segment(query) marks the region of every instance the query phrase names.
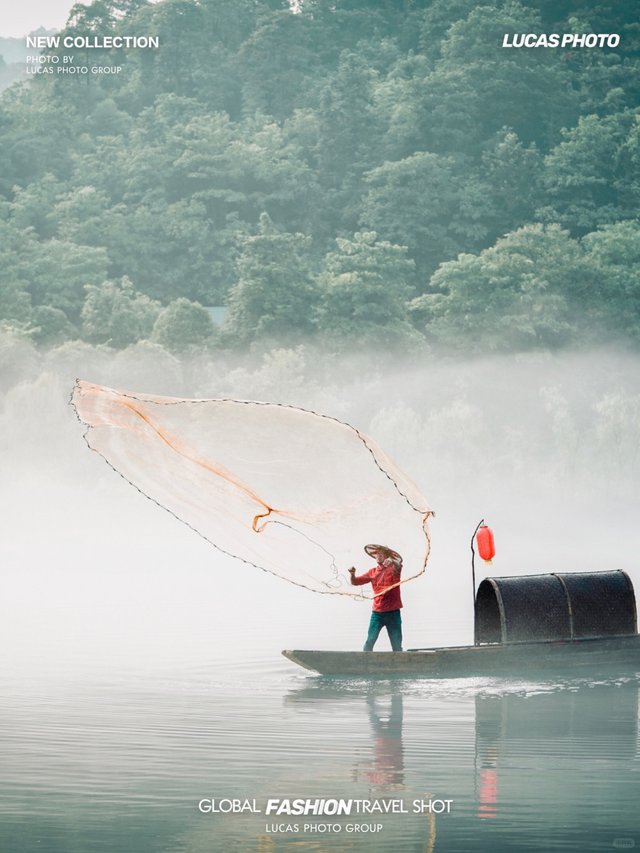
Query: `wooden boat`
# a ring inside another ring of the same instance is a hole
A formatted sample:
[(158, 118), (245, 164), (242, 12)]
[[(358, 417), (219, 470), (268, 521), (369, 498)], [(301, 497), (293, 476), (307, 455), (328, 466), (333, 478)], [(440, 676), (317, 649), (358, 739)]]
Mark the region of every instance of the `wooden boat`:
[(483, 579), (475, 599), (475, 646), (414, 649), (404, 652), (366, 652), (285, 650), (282, 655), (301, 666), (324, 675), (338, 676), (431, 678), (550, 675), (586, 675), (640, 672), (640, 637), (637, 633), (637, 617), (634, 591), (630, 578), (622, 571), (539, 575)]
[(361, 652), (306, 650), (284, 650), (281, 654), (296, 664), (323, 675), (351, 677), (382, 678), (396, 677), (441, 679), (445, 678), (472, 677), (551, 675), (593, 676), (603, 674), (640, 672), (640, 636), (636, 635), (586, 639), (546, 641), (419, 649), (414, 649), (404, 652)]

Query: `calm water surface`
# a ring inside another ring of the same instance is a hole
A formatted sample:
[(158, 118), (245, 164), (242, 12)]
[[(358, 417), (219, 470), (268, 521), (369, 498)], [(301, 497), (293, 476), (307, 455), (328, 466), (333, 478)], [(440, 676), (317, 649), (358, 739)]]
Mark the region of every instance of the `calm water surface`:
[[(639, 846), (640, 763), (638, 759), (638, 677), (598, 682), (574, 681), (526, 682), (480, 680), (367, 682), (314, 677), (271, 655), (207, 667), (182, 667), (146, 676), (138, 672), (32, 679), (18, 673), (3, 679), (0, 703), (2, 750), (0, 850), (12, 853), (91, 853), (213, 853), (231, 851), (473, 851), (612, 851)], [(202, 814), (197, 805), (204, 798), (252, 799), (263, 811), (268, 797), (394, 800), (406, 812), (332, 817), (276, 817), (262, 813)], [(413, 813), (414, 801), (452, 800), (450, 813)], [(274, 831), (285, 824), (298, 824), (298, 831)]]

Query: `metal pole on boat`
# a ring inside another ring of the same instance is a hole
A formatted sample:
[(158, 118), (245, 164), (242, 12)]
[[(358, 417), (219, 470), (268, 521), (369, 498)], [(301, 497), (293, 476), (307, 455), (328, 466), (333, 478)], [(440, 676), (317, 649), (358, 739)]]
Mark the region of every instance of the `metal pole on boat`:
[(482, 518), (476, 527), (472, 536), (470, 545), (472, 556), (472, 582), (474, 622), (474, 645), (478, 644), (477, 640), (476, 619), (476, 595), (475, 566), (475, 555), (474, 542), (477, 532), (484, 523), (484, 518)]

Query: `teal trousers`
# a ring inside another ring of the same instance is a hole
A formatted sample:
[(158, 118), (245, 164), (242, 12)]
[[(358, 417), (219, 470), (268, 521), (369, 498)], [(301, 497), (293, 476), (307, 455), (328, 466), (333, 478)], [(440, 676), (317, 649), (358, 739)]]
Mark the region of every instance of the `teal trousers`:
[(402, 651), (402, 628), (401, 611), (399, 609), (395, 610), (382, 612), (372, 611), (367, 638), (362, 651), (372, 651), (374, 646), (383, 627), (386, 628), (393, 651)]

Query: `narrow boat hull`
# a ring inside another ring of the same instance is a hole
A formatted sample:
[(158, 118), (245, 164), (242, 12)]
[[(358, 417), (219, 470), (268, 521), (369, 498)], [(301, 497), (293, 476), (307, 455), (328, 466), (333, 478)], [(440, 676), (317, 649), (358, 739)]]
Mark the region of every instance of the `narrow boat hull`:
[(632, 673), (640, 670), (640, 635), (632, 635), (601, 638), (452, 647), (412, 650), (398, 653), (388, 652), (356, 652), (309, 650), (286, 650), (281, 653), (294, 663), (322, 675), (377, 678), (399, 677), (418, 678), (440, 678), (500, 676), (527, 677), (533, 674), (581, 675), (591, 677), (600, 673)]

